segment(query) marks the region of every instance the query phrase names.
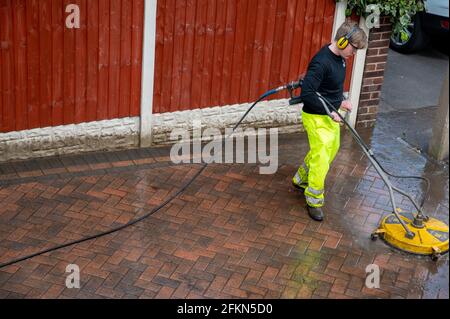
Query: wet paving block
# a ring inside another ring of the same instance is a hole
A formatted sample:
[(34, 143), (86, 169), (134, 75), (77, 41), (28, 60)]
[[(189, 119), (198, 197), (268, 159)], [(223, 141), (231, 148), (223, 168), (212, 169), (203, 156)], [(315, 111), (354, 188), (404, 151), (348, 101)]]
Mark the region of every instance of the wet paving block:
[[(370, 235), (381, 218), (390, 212), (389, 195), (382, 181), (347, 132), (343, 131), (341, 149), (327, 179), (325, 197), (325, 219), (321, 224), (308, 218), (303, 196), (291, 187), (290, 180), (308, 150), (307, 138), (304, 133), (279, 136), (278, 170), (272, 175), (260, 175), (259, 164), (210, 164), (187, 189), (167, 206), (128, 228), (41, 256), (32, 258), (0, 269), (0, 298), (315, 298), (448, 298), (448, 254), (435, 263), (428, 258), (402, 253), (378, 241), (371, 241)], [(202, 167), (197, 164), (174, 165), (169, 159), (170, 146), (60, 157), (0, 164), (0, 262), (4, 263), (19, 257), (117, 227), (151, 212), (187, 183)], [(432, 161), (396, 141), (395, 137), (377, 128), (359, 132), (390, 171), (431, 177), (433, 184), (425, 206), (429, 215), (448, 222), (448, 192), (448, 168)], [(65, 266), (76, 263), (80, 268), (81, 289), (67, 290)], [(366, 287), (367, 267), (373, 263), (380, 268), (380, 289)], [(424, 189), (416, 182), (394, 179), (398, 186), (407, 188), (419, 196)], [(413, 205), (401, 199), (398, 205), (411, 212)]]

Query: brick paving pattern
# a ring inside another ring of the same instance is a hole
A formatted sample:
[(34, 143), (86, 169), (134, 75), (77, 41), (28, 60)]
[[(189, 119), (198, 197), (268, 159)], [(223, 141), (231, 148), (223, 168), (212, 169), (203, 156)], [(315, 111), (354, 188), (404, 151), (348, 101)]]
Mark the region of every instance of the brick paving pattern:
[[(304, 198), (291, 187), (290, 180), (307, 148), (306, 136), (302, 134), (280, 136), (279, 169), (274, 175), (260, 175), (257, 164), (211, 164), (197, 180), (180, 196), (163, 209), (138, 224), (109, 235), (43, 255), (0, 269), (0, 298), (448, 298), (448, 256), (435, 263), (428, 258), (409, 255), (392, 249), (380, 241), (372, 242), (369, 237), (383, 215), (391, 211), (387, 190), (360, 150), (348, 135), (344, 133), (341, 150), (327, 180), (326, 219), (320, 224), (307, 217)], [(124, 224), (148, 212), (176, 191), (197, 172), (200, 166), (196, 164), (173, 165), (168, 156), (170, 148), (155, 148), (52, 158), (0, 164), (0, 263)], [(65, 285), (67, 264), (78, 264), (81, 270), (81, 289), (67, 289)], [(365, 286), (366, 266), (373, 263), (381, 268), (380, 289), (369, 289)], [(448, 222), (448, 196), (447, 201), (427, 203), (427, 213)], [(434, 176), (434, 187), (445, 187), (444, 178)], [(412, 206), (405, 200), (400, 200), (401, 207), (407, 211)], [(367, 141), (370, 132), (363, 131)]]

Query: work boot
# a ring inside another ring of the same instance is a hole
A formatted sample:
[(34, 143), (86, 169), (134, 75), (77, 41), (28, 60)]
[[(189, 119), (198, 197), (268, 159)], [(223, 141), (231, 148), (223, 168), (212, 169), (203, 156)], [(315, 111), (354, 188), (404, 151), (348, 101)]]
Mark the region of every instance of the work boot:
[(312, 207), (308, 205), (307, 204), (307, 208), (309, 216), (313, 219), (317, 221), (322, 221), (324, 217), (324, 214), (321, 208), (319, 207)]
[(293, 182), (292, 183), (293, 187), (294, 187), (300, 191), (302, 193), (304, 193), (306, 187), (299, 186), (299, 185)]

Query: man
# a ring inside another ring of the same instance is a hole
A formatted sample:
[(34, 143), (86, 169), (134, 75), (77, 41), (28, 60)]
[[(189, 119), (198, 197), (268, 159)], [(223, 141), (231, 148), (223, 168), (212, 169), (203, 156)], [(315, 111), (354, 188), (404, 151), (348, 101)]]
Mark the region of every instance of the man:
[(304, 191), (309, 216), (317, 221), (322, 221), (324, 217), (322, 209), (324, 205), (324, 189), (325, 181), (329, 168), (337, 153), (340, 145), (340, 117), (334, 112), (332, 113), (333, 119), (328, 116), (321, 102), (316, 94), (317, 91), (337, 109), (341, 109), (349, 112), (353, 109), (350, 101), (343, 98), (343, 89), (346, 72), (346, 60), (355, 54), (358, 49), (364, 49), (367, 45), (367, 35), (354, 22), (345, 22), (340, 26), (332, 43), (323, 47), (313, 58), (310, 63), (302, 85), (301, 96), (304, 104), (302, 112), (302, 119), (308, 138), (310, 150), (292, 180), (294, 186)]

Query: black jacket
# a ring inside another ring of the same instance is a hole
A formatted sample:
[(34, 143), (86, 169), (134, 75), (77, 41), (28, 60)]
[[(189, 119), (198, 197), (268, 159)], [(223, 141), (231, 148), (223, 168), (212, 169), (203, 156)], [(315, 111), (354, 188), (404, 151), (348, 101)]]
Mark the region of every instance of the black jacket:
[(317, 91), (325, 98), (330, 101), (333, 106), (338, 110), (343, 100), (343, 89), (346, 72), (346, 66), (345, 59), (336, 55), (329, 49), (328, 45), (326, 45), (314, 56), (310, 63), (302, 85), (301, 94), (301, 98), (304, 102), (303, 111), (310, 114), (316, 114), (325, 115), (327, 114), (322, 104), (315, 93)]

